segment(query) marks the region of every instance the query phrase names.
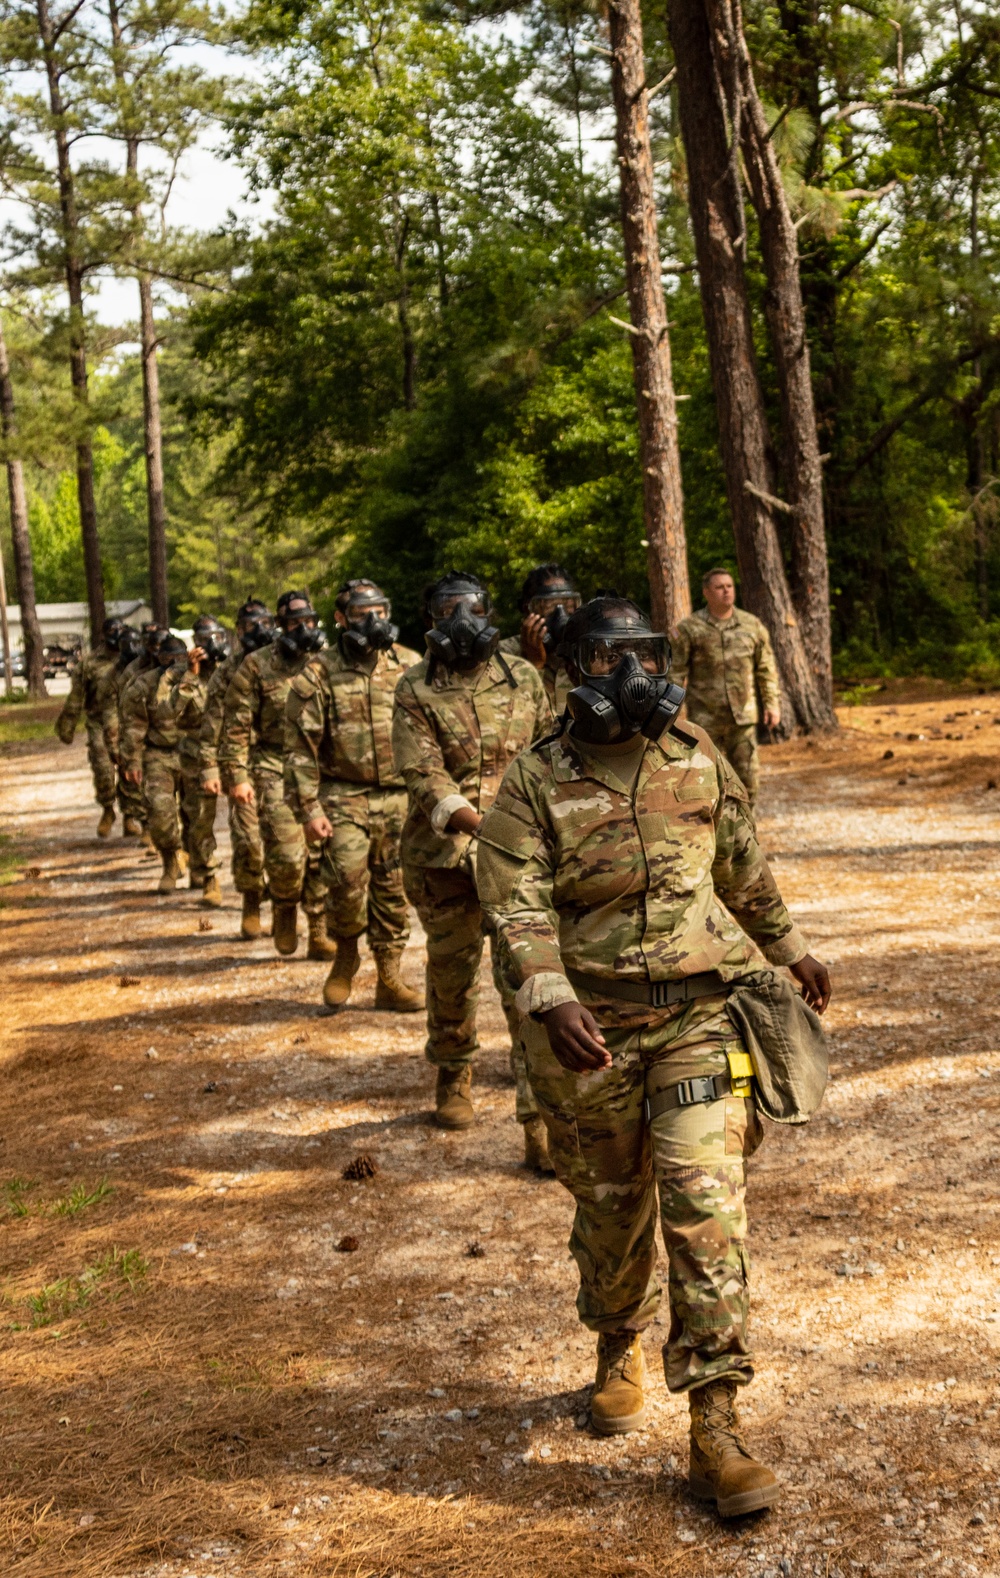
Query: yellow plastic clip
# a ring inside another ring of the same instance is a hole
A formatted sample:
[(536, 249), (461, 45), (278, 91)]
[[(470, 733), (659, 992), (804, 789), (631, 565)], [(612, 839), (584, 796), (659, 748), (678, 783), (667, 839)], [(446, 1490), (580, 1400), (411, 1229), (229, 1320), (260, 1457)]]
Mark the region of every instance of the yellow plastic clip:
[(751, 1085), (754, 1072), (752, 1060), (749, 1054), (742, 1050), (733, 1048), (726, 1051), (733, 1094), (740, 1097), (748, 1097), (751, 1093)]

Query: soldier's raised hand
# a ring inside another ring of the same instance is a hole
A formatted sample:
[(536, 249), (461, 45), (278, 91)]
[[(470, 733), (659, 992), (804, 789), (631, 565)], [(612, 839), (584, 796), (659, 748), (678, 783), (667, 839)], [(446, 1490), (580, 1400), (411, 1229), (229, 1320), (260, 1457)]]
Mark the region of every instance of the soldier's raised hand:
[(557, 1006), (541, 1015), (553, 1053), (562, 1066), (573, 1072), (588, 1072), (611, 1066), (612, 1059), (599, 1026), (591, 1013), (578, 1002), (568, 1002)]
[(206, 659), (206, 654), (203, 648), (196, 646), (188, 650), (187, 659), (187, 668), (193, 675), (197, 676), (200, 671), (201, 663)]
[(544, 643), (544, 637), (546, 629), (546, 621), (540, 614), (528, 613), (522, 621), (520, 636), (522, 655), (538, 669), (544, 668), (546, 659), (546, 649)]

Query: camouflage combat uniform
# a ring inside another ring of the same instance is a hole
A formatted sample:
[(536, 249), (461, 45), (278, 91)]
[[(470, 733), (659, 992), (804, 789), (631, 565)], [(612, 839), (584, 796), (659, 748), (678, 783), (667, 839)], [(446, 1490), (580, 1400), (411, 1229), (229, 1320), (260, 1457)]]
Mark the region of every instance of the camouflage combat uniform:
[[(232, 855), (231, 866), (236, 892), (263, 894), (265, 886), (264, 871), (264, 851), (256, 804), (228, 800), (228, 815)], [(222, 777), (219, 759), (219, 748), (223, 725), (225, 699), (231, 679), (244, 661), (246, 654), (238, 649), (216, 667), (209, 680), (200, 725), (198, 758), (201, 786)]]
[(97, 802), (104, 808), (113, 808), (116, 796), (116, 768), (105, 743), (101, 722), (101, 694), (109, 675), (116, 666), (118, 654), (102, 645), (82, 656), (73, 671), (70, 691), (55, 723), (55, 732), (64, 744), (71, 744), (82, 714), (85, 718), (88, 754)]
[(318, 872), (318, 855), (308, 858), (304, 835), (284, 797), (283, 766), (285, 707), (292, 683), (314, 654), (301, 654), (289, 660), (276, 643), (248, 654), (230, 680), (223, 702), (223, 724), (217, 757), (227, 793), (239, 784), (252, 783), (264, 853), (264, 867), (272, 901), (289, 904), (301, 902), (308, 914), (323, 914), (326, 896)]
[(199, 673), (186, 669), (174, 686), (171, 694), (179, 735), (178, 751), (183, 778), (182, 817), (185, 833), (185, 844), (190, 860), (191, 886), (203, 887), (217, 868), (214, 826), (217, 808), (217, 796), (203, 794), (201, 784), (200, 745), (201, 729), (209, 686), (214, 675), (216, 664), (202, 663)]
[[(107, 754), (116, 769), (120, 769), (119, 745), (121, 722), (120, 705), (122, 693), (128, 677), (132, 674), (138, 659), (132, 658), (123, 666), (118, 661), (107, 674), (99, 691), (99, 712), (102, 736)], [(118, 773), (117, 798), (123, 816), (144, 824), (146, 819), (145, 805), (141, 787), (127, 782), (122, 768)]]
[(122, 723), (120, 741), (120, 755), (123, 773), (140, 767), (149, 834), (156, 849), (163, 855), (174, 854), (184, 846), (184, 831), (181, 814), (184, 783), (179, 750), (180, 739), (173, 692), (184, 671), (177, 665), (165, 669), (158, 665), (140, 674), (126, 686), (122, 698)]
[(759, 768), (756, 735), (760, 714), (758, 699), (764, 710), (780, 708), (779, 675), (769, 635), (761, 620), (743, 610), (735, 608), (729, 619), (717, 620), (704, 607), (680, 622), (674, 641), (670, 679), (687, 688), (687, 718), (706, 730), (719, 749), (723, 751), (748, 790), (751, 807), (756, 803), (759, 785)]
[[(506, 660), (516, 685), (513, 689), (496, 660), (467, 674), (437, 664), (429, 681), (427, 658), (403, 675), (396, 688), (392, 740), (394, 757), (408, 789), (409, 807), (402, 839), (404, 885), (427, 934), (427, 1059), (436, 1066), (457, 1069), (473, 1060), (478, 1050), (476, 1023), (484, 923), (475, 885), (475, 840), (445, 830), (452, 813), (467, 802), (482, 813), (491, 805), (510, 761), (550, 727), (549, 711), (538, 672), (528, 662), (513, 655)], [(512, 1064), (518, 1085), (517, 1116), (523, 1123), (537, 1111), (524, 1076), (519, 1039), (519, 1020), (512, 1008), (512, 995), (498, 971), (494, 949), (494, 977), (512, 1028)]]
[[(703, 731), (678, 724), (658, 741), (592, 750), (563, 735), (526, 753), (512, 766), (479, 833), (479, 890), (484, 909), (496, 926), (507, 967), (520, 983), (515, 1006), (524, 1016), (528, 1074), (548, 1129), (552, 1162), (578, 1205), (570, 1245), (580, 1270), (579, 1317), (598, 1332), (641, 1331), (652, 1320), (661, 1298), (655, 1268), (656, 1186), (669, 1262), (670, 1334), (663, 1354), (668, 1386), (680, 1392), (718, 1377), (750, 1379), (744, 1161), (762, 1137), (751, 1098), (732, 1093), (703, 1105), (676, 1107), (647, 1121), (644, 1102), (690, 1078), (738, 1072), (746, 1050), (725, 1011), (725, 990), (656, 1009), (569, 983), (567, 970), (619, 983), (675, 982), (713, 970), (728, 982), (767, 965), (795, 963), (807, 953), (757, 843), (745, 789)], [(576, 1075), (557, 1062), (537, 1014), (579, 997), (600, 1023), (613, 1059), (611, 1067)]]
[(349, 660), (338, 645), (313, 657), (293, 683), (285, 714), (285, 796), (301, 825), (325, 814), (333, 827), (333, 835), (320, 844), (319, 876), (327, 890), (327, 930), (336, 938), (356, 938), (366, 931), (372, 953), (401, 954), (410, 932), (400, 859), (400, 843), (407, 806), (405, 784), (393, 761), (391, 732), (394, 690), (401, 675), (419, 660), (416, 653), (399, 645), (378, 654), (373, 666)]
[[(568, 674), (564, 661), (549, 654), (542, 669), (537, 671), (542, 680), (549, 707), (554, 719), (562, 715), (566, 706), (566, 699), (573, 686)], [(502, 639), (498, 649), (506, 655), (523, 656), (520, 635), (516, 635)]]

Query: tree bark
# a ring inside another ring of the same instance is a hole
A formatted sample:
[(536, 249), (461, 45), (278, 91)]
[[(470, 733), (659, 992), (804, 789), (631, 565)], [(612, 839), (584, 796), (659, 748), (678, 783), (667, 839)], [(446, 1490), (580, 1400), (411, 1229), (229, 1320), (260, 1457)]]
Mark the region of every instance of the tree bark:
[(79, 410), (80, 432), (76, 446), (77, 486), (92, 642), (96, 644), (100, 639), (106, 612), (94, 490), (92, 445), (89, 430), (89, 406), (83, 290), (84, 271), (79, 249), (79, 225), (74, 178), (71, 164), (57, 50), (60, 29), (52, 18), (47, 0), (36, 0), (38, 23), (54, 131), (57, 160), (57, 174), (62, 222), (65, 276), (70, 308), (70, 369), (73, 394)]
[(669, 29), (676, 60), (680, 121), (687, 162), (690, 209), (699, 267), (699, 277), (720, 430), (721, 448), (744, 603), (768, 626), (792, 715), (783, 721), (809, 730), (829, 726), (830, 712), (816, 685), (789, 590), (775, 519), (774, 495), (765, 407), (754, 353), (751, 315), (744, 271), (745, 230), (739, 172), (727, 134), (724, 96), (715, 66), (703, 0), (669, 0)]
[(790, 513), (790, 574), (792, 595), (819, 695), (828, 713), (827, 723), (834, 727), (829, 578), (823, 496), (823, 483), (796, 234), (743, 31), (740, 0), (706, 0), (718, 71), (727, 88), (731, 127), (739, 114), (740, 141), (758, 224), (766, 277), (765, 311), (774, 358), (781, 404), (784, 470)]
[(19, 601), (28, 693), (33, 698), (44, 698), (47, 694), (44, 675), (44, 643), (37, 615), (33, 563), (28, 523), (28, 515), (22, 461), (11, 453), (11, 444), (17, 436), (13, 387), (2, 322), (0, 320), (0, 429), (8, 452), (6, 464), (14, 567)]
[(663, 292), (649, 122), (640, 0), (610, 0), (608, 12), (626, 276), (632, 330), (631, 339), (643, 483), (644, 520), (653, 625), (670, 632), (691, 610), (682, 484), (668, 326)]

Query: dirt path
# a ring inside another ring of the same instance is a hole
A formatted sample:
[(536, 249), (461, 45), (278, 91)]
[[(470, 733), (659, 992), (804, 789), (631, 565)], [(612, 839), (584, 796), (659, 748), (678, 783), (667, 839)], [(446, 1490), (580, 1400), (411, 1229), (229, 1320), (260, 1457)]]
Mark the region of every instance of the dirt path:
[[(4, 1113), (0, 1173), (3, 1238), (1, 1571), (23, 1578), (381, 1575), (573, 1575), (825, 1575), (1000, 1572), (1000, 1243), (998, 1212), (1000, 794), (985, 786), (1000, 767), (1000, 697), (958, 702), (853, 710), (840, 740), (767, 751), (762, 832), (787, 898), (820, 954), (835, 963), (834, 1080), (823, 1113), (806, 1131), (771, 1130), (751, 1174), (757, 1376), (746, 1410), (750, 1437), (784, 1479), (784, 1503), (767, 1517), (723, 1528), (684, 1494), (686, 1409), (657, 1382), (650, 1429), (619, 1441), (598, 1441), (584, 1425), (594, 1340), (576, 1324), (567, 1195), (522, 1173), (498, 1004), (487, 999), (477, 1128), (448, 1137), (432, 1128), (420, 1021), (374, 1014), (371, 962), (360, 977), (359, 1007), (333, 1019), (315, 1013), (324, 968), (237, 941), (236, 901), (208, 917), (190, 894), (155, 898), (155, 867), (119, 838), (98, 845), (83, 750), (26, 742), (0, 762), (0, 816), (22, 847), (21, 877), (2, 892)], [(378, 1165), (368, 1182), (341, 1176), (361, 1153)]]

